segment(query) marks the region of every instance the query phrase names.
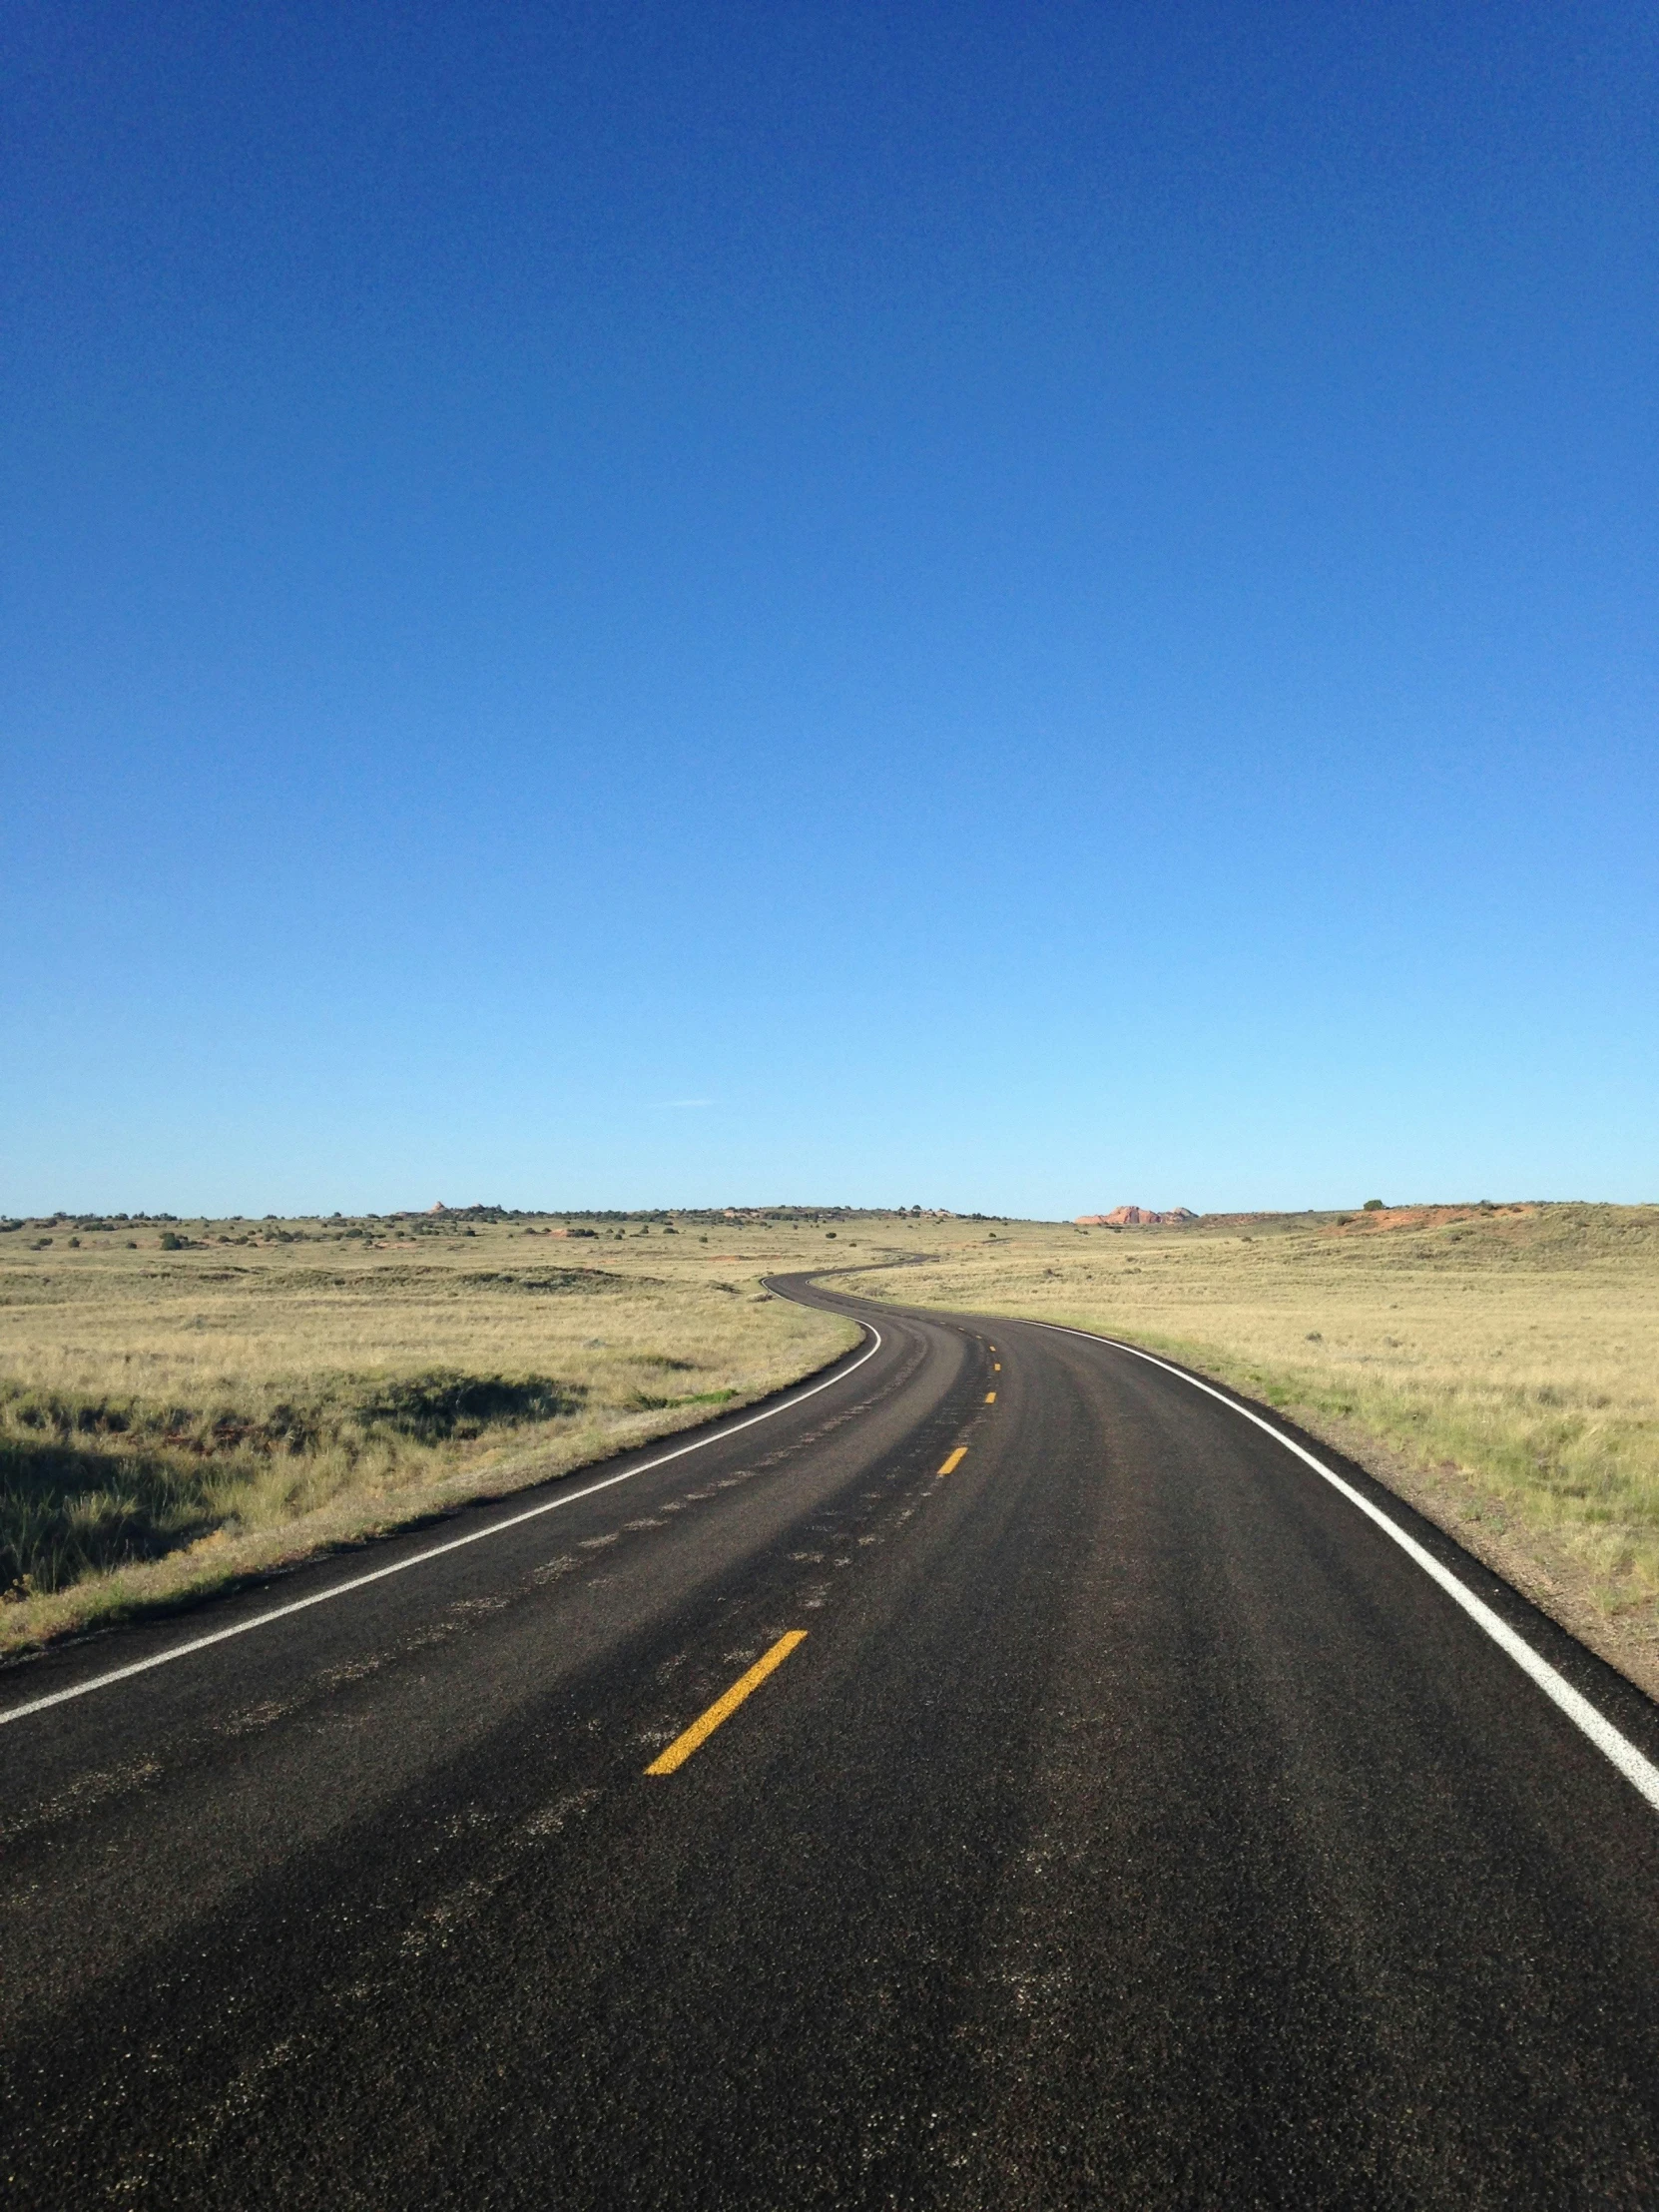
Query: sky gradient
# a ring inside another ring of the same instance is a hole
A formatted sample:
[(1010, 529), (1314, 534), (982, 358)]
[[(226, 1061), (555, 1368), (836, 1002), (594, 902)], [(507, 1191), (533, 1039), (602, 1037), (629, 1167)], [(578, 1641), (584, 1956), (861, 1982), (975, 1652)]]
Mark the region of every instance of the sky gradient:
[(1528, 1195), (1659, 1200), (1659, 747), (1655, 740), (1659, 547), (1658, 20), (1635, 6), (732, 6), (22, 5), (3, 27), (0, 929), (0, 1207), (234, 1212), (803, 1201), (1069, 1215), (1126, 1201), (1213, 1209)]

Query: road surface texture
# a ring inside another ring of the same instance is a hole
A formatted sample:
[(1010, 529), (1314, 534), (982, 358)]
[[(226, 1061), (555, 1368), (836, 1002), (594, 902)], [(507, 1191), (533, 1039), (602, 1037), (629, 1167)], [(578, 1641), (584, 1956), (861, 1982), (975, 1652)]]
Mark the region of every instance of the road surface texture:
[[(866, 1316), (880, 1337), (782, 1408), (300, 1571), (230, 1601), (1, 1672), (0, 2117), (8, 2201), (30, 2206), (496, 2207), (1651, 2206), (1659, 2202), (1659, 1815), (1573, 1720), (1361, 1506), (1230, 1405), (1122, 1349), (1035, 1326), (867, 1309), (797, 1280), (789, 1290)], [(1356, 1470), (1321, 1454), (1507, 1622), (1647, 1758), (1659, 1757), (1659, 1714), (1642, 1698)], [(39, 1701), (349, 1582), (354, 1588), (52, 1704)]]

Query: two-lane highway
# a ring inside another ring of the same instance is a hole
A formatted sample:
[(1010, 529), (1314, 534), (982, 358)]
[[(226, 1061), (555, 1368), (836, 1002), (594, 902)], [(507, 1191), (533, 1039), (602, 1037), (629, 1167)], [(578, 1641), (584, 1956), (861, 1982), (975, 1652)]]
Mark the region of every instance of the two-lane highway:
[[(876, 1332), (835, 1371), (764, 1412), (205, 1609), (0, 1673), (0, 2071), (5, 2174), (19, 2203), (274, 2206), (1648, 2205), (1659, 2199), (1659, 1816), (1584, 1725), (1615, 1729), (1636, 1771), (1659, 1752), (1654, 1709), (1362, 1475), (1322, 1455), (1351, 1495), (1230, 1404), (1125, 1350), (1035, 1326), (875, 1310), (797, 1281), (790, 1292), (864, 1316)], [(1566, 1701), (1524, 1673), (1505, 1635), (1559, 1676)]]

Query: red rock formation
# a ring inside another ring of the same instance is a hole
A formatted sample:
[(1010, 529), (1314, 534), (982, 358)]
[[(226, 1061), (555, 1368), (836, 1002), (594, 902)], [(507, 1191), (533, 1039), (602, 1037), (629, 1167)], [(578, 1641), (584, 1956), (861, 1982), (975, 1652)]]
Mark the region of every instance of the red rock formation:
[(1175, 1226), (1195, 1221), (1201, 1217), (1188, 1208), (1180, 1207), (1162, 1212), (1133, 1205), (1122, 1205), (1107, 1213), (1076, 1217), (1076, 1225), (1083, 1227)]

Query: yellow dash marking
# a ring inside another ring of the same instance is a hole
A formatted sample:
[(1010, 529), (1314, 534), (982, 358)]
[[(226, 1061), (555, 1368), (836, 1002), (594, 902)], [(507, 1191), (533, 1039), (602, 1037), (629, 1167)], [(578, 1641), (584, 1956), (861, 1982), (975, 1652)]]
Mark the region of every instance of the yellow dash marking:
[(985, 1401), (987, 1404), (994, 1402), (996, 1397), (997, 1392), (993, 1389), (986, 1393)]
[(758, 1661), (644, 1770), (649, 1777), (674, 1774), (760, 1685), (806, 1639), (807, 1631), (791, 1630), (781, 1637)]
[(993, 1372), (1000, 1373), (1000, 1362), (993, 1362)]
[(937, 1471), (940, 1477), (950, 1474), (961, 1462), (966, 1454), (967, 1446), (958, 1446), (951, 1451)]

